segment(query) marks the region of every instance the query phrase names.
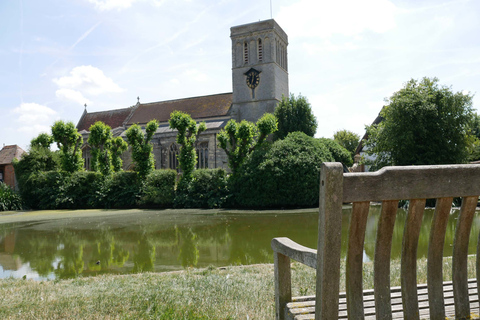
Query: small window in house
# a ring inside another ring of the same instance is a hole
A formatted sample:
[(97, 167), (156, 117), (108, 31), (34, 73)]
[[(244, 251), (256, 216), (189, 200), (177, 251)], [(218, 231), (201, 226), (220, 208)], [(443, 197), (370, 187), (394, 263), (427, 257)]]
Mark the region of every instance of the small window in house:
[(247, 64), (248, 64), (248, 45), (246, 41), (244, 44), (244, 63)]
[(197, 169), (207, 169), (208, 167), (208, 142), (203, 142), (198, 146), (196, 151), (197, 153)]
[(258, 39), (258, 59), (259, 61), (263, 61), (263, 47), (261, 39)]
[(169, 153), (168, 157), (169, 161), (168, 167), (171, 169), (176, 170), (178, 171), (179, 167), (178, 169), (179, 162), (178, 164), (178, 155), (179, 153), (178, 148), (176, 144), (172, 143), (169, 149)]

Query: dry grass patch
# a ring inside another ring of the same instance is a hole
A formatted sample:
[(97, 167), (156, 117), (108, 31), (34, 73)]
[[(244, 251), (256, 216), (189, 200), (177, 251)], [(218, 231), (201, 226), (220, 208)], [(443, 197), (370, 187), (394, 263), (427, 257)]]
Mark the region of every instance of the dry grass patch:
[[(178, 272), (162, 273), (151, 273), (127, 275), (106, 275), (68, 280), (35, 282), (31, 280), (11, 279), (0, 280), (0, 319), (270, 319), (274, 318), (274, 297), (273, 264), (221, 268), (193, 269)], [(315, 294), (315, 270), (297, 263), (292, 263), (292, 292), (294, 296)], [(373, 288), (373, 267), (370, 262), (364, 265), (364, 288)], [(392, 278), (392, 286), (399, 285), (400, 277), (399, 273), (400, 267), (399, 261), (394, 261), (391, 266)], [(426, 259), (421, 259), (418, 263), (418, 282), (426, 282)], [(451, 259), (445, 259), (445, 280), (449, 280), (451, 273)], [(469, 277), (474, 277), (474, 268), (475, 260), (472, 256), (469, 260)], [(344, 290), (344, 264), (342, 264), (342, 281), (341, 290)]]

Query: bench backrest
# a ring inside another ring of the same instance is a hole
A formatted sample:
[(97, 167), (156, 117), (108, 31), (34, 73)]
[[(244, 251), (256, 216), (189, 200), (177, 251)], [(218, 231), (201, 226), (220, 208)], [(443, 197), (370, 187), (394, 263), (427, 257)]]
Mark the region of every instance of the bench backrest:
[(462, 197), (462, 204), (456, 228), (453, 249), (453, 272), (452, 276), (456, 318), (470, 317), (467, 275), (467, 260), (469, 236), (474, 214), (480, 194), (480, 165), (448, 165), (426, 166), (388, 167), (372, 173), (343, 173), (342, 165), (338, 163), (324, 163), (321, 168), (319, 230), (317, 264), (317, 277), (316, 296), (321, 298), (316, 300), (316, 319), (336, 319), (338, 315), (338, 305), (342, 217), (342, 203), (353, 202), (348, 241), (346, 272), (346, 290), (348, 315), (350, 319), (363, 318), (363, 290), (362, 285), (363, 255), (365, 232), (370, 202), (381, 202), (381, 213), (378, 224), (374, 258), (374, 282), (376, 319), (391, 318), (390, 283), (390, 256), (394, 226), (399, 200), (409, 200), (408, 212), (403, 237), (401, 261), (401, 281), (404, 317), (409, 319), (418, 318), (418, 305), (416, 275), (417, 246), (426, 199), (437, 199), (430, 234), (427, 262), (427, 280), (431, 318), (441, 318), (445, 313), (443, 291), (443, 250), (447, 223), (454, 197)]

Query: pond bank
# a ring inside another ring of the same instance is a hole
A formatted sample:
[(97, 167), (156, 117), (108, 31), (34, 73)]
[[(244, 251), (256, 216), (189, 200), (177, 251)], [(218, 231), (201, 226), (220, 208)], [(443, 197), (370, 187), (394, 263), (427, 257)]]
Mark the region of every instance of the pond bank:
[(160, 210), (156, 209), (94, 209), (68, 210), (48, 210), (26, 211), (0, 211), (0, 224), (8, 223), (32, 221), (57, 219), (89, 217), (102, 217), (131, 215), (137, 213), (139, 214), (151, 212), (159, 212), (171, 214), (181, 213), (192, 214), (209, 214), (213, 215), (221, 213), (226, 214), (230, 213), (237, 214), (255, 214), (259, 212), (264, 212), (281, 214), (292, 213), (317, 212), (319, 208), (303, 208), (305, 209), (271, 210), (252, 210), (230, 209), (164, 209)]
[[(256, 265), (198, 269), (161, 273), (148, 273), (128, 275), (107, 275), (66, 280), (38, 281), (15, 279), (0, 280), (0, 296), (4, 297), (0, 302), (0, 318), (5, 319), (126, 319), (274, 319), (274, 298), (273, 265), (269, 264)], [(292, 266), (292, 295), (309, 295), (315, 292), (315, 274), (313, 269), (294, 262)], [(366, 263), (364, 269), (364, 288), (373, 288), (373, 272), (371, 263)], [(391, 265), (392, 286), (399, 285), (400, 279), (399, 275), (400, 263), (396, 259)], [(426, 260), (421, 258), (418, 262), (418, 282), (426, 282)], [(451, 258), (444, 258), (444, 270), (445, 280), (451, 279)], [(474, 271), (475, 257), (469, 258), (469, 272)], [(476, 276), (469, 274), (469, 279)]]

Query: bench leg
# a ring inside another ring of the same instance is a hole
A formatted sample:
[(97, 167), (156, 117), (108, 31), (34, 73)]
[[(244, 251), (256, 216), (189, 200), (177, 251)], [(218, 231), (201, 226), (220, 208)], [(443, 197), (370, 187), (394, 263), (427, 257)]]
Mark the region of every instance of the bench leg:
[(275, 294), (276, 316), (276, 320), (285, 320), (285, 312), (286, 304), (291, 301), (291, 275), (290, 258), (282, 254), (275, 252), (274, 255), (274, 265), (275, 287)]

